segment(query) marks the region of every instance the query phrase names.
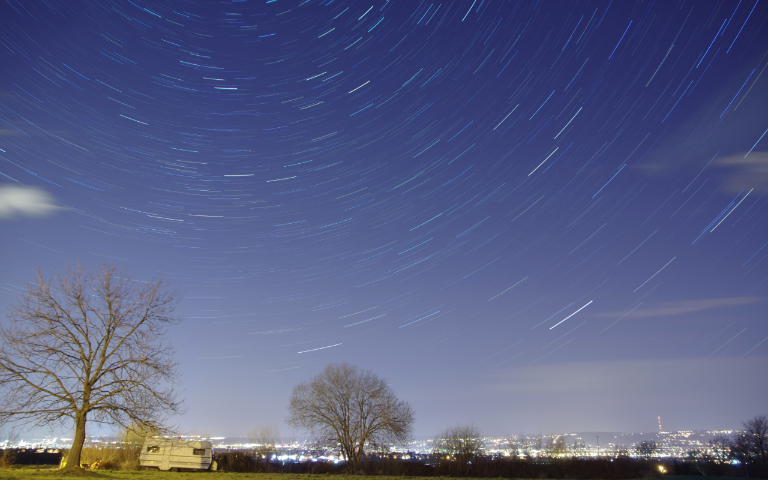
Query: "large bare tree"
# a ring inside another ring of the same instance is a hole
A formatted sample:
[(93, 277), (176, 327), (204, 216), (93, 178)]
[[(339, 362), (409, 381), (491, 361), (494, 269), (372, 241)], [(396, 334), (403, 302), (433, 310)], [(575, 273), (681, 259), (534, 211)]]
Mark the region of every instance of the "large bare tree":
[(160, 429), (168, 414), (180, 413), (181, 407), (174, 388), (178, 375), (177, 365), (173, 359), (173, 350), (164, 339), (167, 327), (179, 320), (172, 316), (177, 294), (168, 290), (161, 280), (146, 282), (133, 281), (113, 266), (104, 266), (92, 271), (78, 264), (49, 280), (38, 270), (36, 283), (28, 284), (27, 291), (9, 310), (10, 323), (0, 327), (0, 420), (24, 422), (38, 427), (74, 422), (74, 440), (67, 458), (67, 467), (78, 468), (85, 438), (87, 421), (145, 429)]
[(358, 467), (367, 445), (374, 448), (392, 443), (403, 443), (411, 438), (414, 419), (414, 412), (409, 404), (398, 399), (384, 379), (368, 371), (344, 363), (329, 365), (319, 374), (309, 381), (295, 386), (289, 401), (287, 424), (305, 430), (323, 441), (339, 445), (342, 453), (354, 472)]

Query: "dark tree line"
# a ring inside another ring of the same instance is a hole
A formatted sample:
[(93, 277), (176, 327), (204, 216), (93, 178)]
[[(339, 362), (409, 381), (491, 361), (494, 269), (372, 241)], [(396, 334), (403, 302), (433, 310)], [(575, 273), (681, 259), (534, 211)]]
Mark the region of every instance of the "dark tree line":
[[(482, 456), (475, 456), (468, 465), (449, 461), (441, 454), (426, 454), (417, 458), (415, 454), (407, 454), (411, 459), (400, 458), (396, 455), (370, 453), (364, 456), (357, 467), (356, 474), (372, 476), (423, 477), (526, 478), (551, 479), (617, 480), (655, 477), (658, 473), (658, 467), (656, 462), (637, 461), (628, 457), (613, 459), (540, 458), (534, 459)], [(265, 463), (243, 451), (216, 452), (219, 469), (227, 472), (309, 474), (317, 475), (330, 474), (349, 474), (349, 464), (339, 463), (306, 461), (294, 463), (283, 463), (275, 460)]]

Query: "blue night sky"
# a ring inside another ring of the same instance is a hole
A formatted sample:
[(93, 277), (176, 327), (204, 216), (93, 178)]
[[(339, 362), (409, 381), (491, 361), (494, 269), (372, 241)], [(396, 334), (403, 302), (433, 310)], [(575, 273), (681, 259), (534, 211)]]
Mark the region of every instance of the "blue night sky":
[(346, 361), (384, 376), (417, 413), (416, 435), (430, 436), (455, 423), (474, 423), (487, 435), (588, 430), (654, 431), (660, 415), (666, 429), (734, 428), (751, 416), (767, 413), (768, 306), (768, 3), (764, 0), (685, 1), (319, 0), (101, 0), (6, 1), (0, 7), (0, 307), (4, 312), (40, 269), (49, 275), (76, 261), (92, 266), (112, 262), (142, 281), (161, 276), (183, 294), (177, 312), (184, 320), (168, 332), (180, 363), (187, 413), (173, 420), (185, 431), (236, 436), (260, 424), (283, 425), (290, 390), (332, 362)]

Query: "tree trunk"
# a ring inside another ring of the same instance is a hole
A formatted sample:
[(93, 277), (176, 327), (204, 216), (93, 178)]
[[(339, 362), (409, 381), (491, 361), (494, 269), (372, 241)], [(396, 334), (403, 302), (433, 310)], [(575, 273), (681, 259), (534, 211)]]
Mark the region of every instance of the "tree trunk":
[(359, 448), (353, 450), (353, 465), (354, 473), (358, 473), (358, 470), (360, 466), (362, 455), (362, 451), (363, 445), (361, 444)]
[(350, 444), (346, 445), (342, 444), (341, 447), (342, 455), (344, 456), (347, 463), (347, 468), (349, 472), (353, 474), (356, 473), (359, 465), (359, 458), (356, 447), (351, 442), (347, 442)]
[(87, 412), (79, 412), (76, 418), (75, 436), (74, 437), (72, 446), (68, 454), (66, 462), (66, 468), (79, 468), (80, 466), (81, 454), (85, 439), (85, 431)]

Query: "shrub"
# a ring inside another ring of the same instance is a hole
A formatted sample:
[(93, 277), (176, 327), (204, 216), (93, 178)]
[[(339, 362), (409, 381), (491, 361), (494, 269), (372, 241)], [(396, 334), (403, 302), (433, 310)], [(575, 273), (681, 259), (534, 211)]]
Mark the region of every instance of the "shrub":
[(253, 473), (257, 472), (257, 468), (258, 462), (251, 456), (245, 453), (236, 451), (226, 451), (228, 452), (216, 453), (214, 457), (217, 464), (217, 470), (226, 472), (249, 473)]
[(99, 462), (99, 469), (112, 470), (140, 470), (139, 462), (140, 446), (126, 445), (115, 444), (115, 445), (83, 448), (81, 456), (81, 463), (90, 465)]
[(3, 450), (2, 456), (0, 456), (0, 468), (6, 468), (15, 464), (16, 462), (16, 450), (7, 448)]

